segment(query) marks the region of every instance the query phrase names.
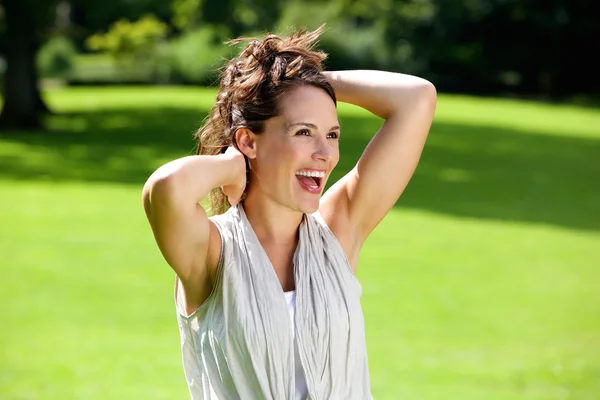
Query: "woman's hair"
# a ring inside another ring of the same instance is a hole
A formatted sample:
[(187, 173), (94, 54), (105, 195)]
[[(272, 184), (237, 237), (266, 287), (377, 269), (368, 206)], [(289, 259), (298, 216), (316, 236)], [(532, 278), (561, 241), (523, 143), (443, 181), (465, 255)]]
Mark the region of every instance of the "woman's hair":
[[(328, 55), (323, 52), (314, 50), (313, 47), (323, 29), (322, 25), (315, 31), (300, 30), (288, 36), (268, 34), (263, 38), (239, 38), (226, 43), (235, 45), (244, 42), (249, 42), (239, 55), (228, 62), (223, 69), (218, 93), (214, 104), (205, 123), (195, 134), (199, 141), (196, 155), (214, 155), (224, 153), (230, 145), (237, 147), (235, 132), (240, 128), (247, 128), (257, 134), (264, 132), (265, 121), (281, 114), (279, 100), (292, 89), (299, 86), (310, 85), (325, 90), (336, 104), (335, 92), (323, 73), (322, 63)], [(211, 210), (212, 215), (221, 214), (231, 206), (220, 187), (210, 192)]]

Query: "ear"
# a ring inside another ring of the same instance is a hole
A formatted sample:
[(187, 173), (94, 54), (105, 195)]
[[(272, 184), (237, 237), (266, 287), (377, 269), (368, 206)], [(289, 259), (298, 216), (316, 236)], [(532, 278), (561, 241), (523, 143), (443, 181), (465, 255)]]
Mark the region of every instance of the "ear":
[(240, 152), (241, 152), (245, 155), (250, 159), (256, 158), (256, 134), (247, 128), (240, 128), (235, 132), (234, 139)]

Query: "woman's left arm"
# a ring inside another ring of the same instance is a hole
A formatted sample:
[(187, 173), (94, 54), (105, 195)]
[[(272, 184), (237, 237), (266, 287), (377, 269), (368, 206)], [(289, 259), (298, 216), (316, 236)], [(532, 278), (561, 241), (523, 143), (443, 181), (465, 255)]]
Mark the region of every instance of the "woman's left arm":
[[(352, 247), (362, 244), (366, 238), (393, 206), (407, 185), (417, 166), (434, 116), (437, 94), (433, 84), (424, 79), (404, 74), (380, 71), (339, 71), (337, 72), (324, 72), (336, 92), (337, 100), (359, 106), (386, 120), (367, 146), (355, 168), (331, 187), (323, 197), (321, 207), (323, 216), (341, 229), (356, 232)], [(341, 219), (345, 221), (340, 224), (335, 223)]]

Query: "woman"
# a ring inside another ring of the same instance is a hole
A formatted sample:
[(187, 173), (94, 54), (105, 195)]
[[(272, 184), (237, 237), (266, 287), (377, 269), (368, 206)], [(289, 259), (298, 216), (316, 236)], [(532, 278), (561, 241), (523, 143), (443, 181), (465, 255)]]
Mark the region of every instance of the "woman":
[[(360, 286), (355, 278), (361, 245), (398, 199), (417, 166), (435, 111), (436, 91), (432, 84), (415, 76), (379, 71), (323, 72), (321, 64), (327, 55), (312, 49), (322, 29), (311, 32), (302, 32), (286, 37), (271, 35), (250, 41), (238, 57), (229, 62), (223, 74), (216, 103), (199, 133), (198, 155), (185, 157), (163, 165), (149, 178), (143, 190), (143, 204), (159, 248), (176, 275), (176, 299), (185, 373), (192, 399), (371, 399), (362, 311), (360, 304)], [(327, 179), (340, 158), (338, 144), (342, 135), (336, 112), (336, 100), (360, 106), (385, 120), (355, 167), (322, 195)], [(212, 190), (210, 219), (200, 203)]]

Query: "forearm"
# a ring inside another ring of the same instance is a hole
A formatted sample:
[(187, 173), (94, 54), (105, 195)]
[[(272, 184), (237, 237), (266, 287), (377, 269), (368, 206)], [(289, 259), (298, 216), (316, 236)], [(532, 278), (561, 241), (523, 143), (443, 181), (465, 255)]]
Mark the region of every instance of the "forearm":
[(162, 166), (154, 172), (145, 185), (144, 191), (148, 191), (151, 197), (159, 196), (165, 200), (170, 200), (197, 203), (206, 197), (212, 189), (233, 183), (241, 167), (238, 160), (226, 155), (211, 155), (189, 156), (177, 159)]
[(332, 85), (339, 101), (359, 106), (382, 118), (386, 119), (395, 113), (409, 112), (411, 108), (424, 101), (434, 101), (436, 95), (434, 86), (426, 80), (418, 77), (399, 73), (371, 70), (353, 70), (351, 71), (328, 71), (324, 73)]

